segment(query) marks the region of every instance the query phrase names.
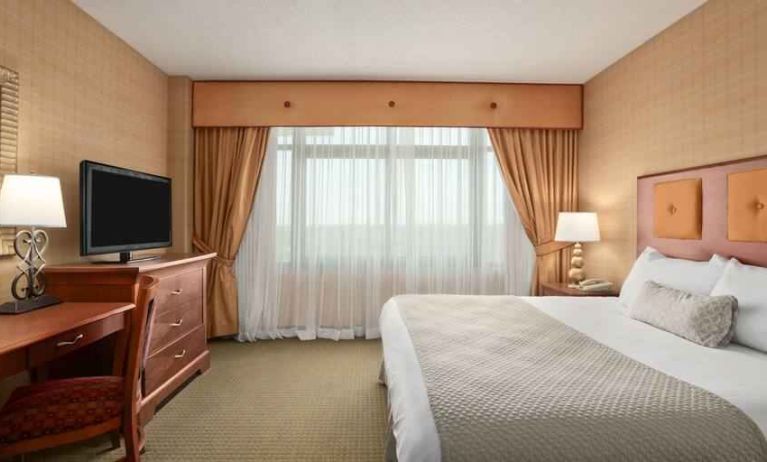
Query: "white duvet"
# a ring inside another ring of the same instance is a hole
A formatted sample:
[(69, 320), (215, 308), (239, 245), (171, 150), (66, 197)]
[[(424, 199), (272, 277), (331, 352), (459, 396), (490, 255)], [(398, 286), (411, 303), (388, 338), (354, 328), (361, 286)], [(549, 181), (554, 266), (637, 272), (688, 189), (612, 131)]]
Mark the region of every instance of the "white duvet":
[[(526, 301), (553, 317), (598, 341), (634, 359), (667, 374), (710, 391), (731, 402), (753, 419), (767, 436), (767, 354), (737, 345), (716, 349), (703, 347), (666, 332), (627, 317), (615, 297), (521, 297)], [(402, 462), (440, 460), (440, 445), (417, 358), (407, 330), (400, 316), (396, 301), (392, 299), (384, 305), (380, 319), (380, 324), (389, 400), (390, 413), (398, 460)]]

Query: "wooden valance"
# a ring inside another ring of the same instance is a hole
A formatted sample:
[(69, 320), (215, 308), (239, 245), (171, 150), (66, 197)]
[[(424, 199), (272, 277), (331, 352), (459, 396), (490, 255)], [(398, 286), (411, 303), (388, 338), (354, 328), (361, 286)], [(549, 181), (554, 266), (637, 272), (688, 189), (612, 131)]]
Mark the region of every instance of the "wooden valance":
[(228, 82), (194, 82), (193, 107), (193, 127), (225, 126), (434, 126), (551, 128), (582, 129), (582, 86), (561, 84), (450, 83), (432, 82), (271, 81)]

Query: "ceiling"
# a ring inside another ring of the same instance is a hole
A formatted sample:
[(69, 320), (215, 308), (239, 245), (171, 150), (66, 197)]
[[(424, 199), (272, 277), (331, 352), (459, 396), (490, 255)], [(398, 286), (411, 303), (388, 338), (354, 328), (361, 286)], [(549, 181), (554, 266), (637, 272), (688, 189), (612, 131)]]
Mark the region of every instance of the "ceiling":
[(411, 80), (582, 83), (702, 4), (701, 0), (74, 0), (79, 6), (168, 74), (189, 76), (195, 79), (248, 80), (266, 79)]

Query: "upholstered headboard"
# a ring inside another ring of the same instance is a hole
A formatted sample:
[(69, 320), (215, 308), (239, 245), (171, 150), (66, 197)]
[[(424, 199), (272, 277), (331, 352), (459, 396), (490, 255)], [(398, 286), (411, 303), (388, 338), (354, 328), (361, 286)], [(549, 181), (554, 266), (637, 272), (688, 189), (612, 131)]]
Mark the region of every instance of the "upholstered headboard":
[[(668, 256), (705, 261), (715, 253), (728, 257), (735, 257), (748, 264), (767, 266), (767, 243), (763, 238), (767, 230), (767, 183), (763, 180), (767, 171), (767, 156), (760, 157), (642, 176), (637, 179), (637, 254), (650, 245)], [(695, 220), (699, 220), (700, 233), (696, 234)], [(699, 183), (697, 194), (694, 185)]]

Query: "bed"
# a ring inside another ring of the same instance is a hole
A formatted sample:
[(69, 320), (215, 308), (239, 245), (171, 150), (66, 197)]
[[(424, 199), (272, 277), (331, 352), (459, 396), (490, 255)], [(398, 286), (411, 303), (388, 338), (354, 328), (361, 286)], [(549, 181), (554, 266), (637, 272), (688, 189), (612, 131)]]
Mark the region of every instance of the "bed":
[[(762, 432), (767, 433), (767, 389), (765, 385), (765, 374), (767, 370), (767, 354), (734, 344), (722, 349), (704, 348), (674, 335), (627, 317), (615, 297), (522, 297), (521, 299), (553, 318), (603, 344), (631, 358), (671, 376), (714, 393), (738, 407), (755, 422)], [(440, 443), (419, 363), (411, 340), (400, 313), (398, 304), (402, 299), (395, 296), (384, 307), (380, 318), (393, 439), (389, 451), (394, 452), (400, 461), (442, 461)], [(494, 299), (494, 306), (502, 308), (505, 297), (476, 297), (463, 297), (465, 303), (481, 303), (485, 300)], [(432, 302), (443, 303), (456, 296), (420, 296)]]
[[(438, 295), (405, 295), (392, 298), (383, 307), (380, 319), (383, 354), (381, 378), (388, 388), (391, 427), (386, 459), (399, 461), (488, 460), (767, 460), (767, 353), (735, 343), (719, 348), (707, 348), (626, 315), (626, 304), (613, 297), (529, 297)], [(729, 241), (727, 237), (727, 178), (731, 173), (767, 167), (767, 157), (642, 177), (638, 178), (638, 251), (652, 245), (672, 257), (702, 261), (716, 254), (735, 257), (754, 266), (767, 267), (767, 243)], [(653, 227), (653, 191), (656, 184), (690, 177), (702, 179), (701, 238), (684, 240), (659, 237)]]

